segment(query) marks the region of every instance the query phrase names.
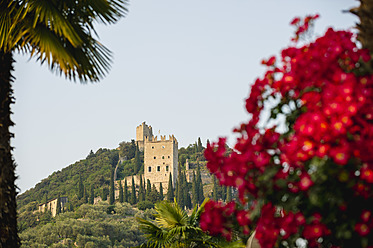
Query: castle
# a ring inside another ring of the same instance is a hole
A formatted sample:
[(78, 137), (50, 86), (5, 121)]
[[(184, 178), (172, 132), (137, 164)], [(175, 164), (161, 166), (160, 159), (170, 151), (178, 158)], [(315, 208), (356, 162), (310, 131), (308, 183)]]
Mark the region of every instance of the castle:
[(173, 185), (174, 185), (177, 179), (178, 175), (178, 142), (174, 135), (170, 135), (168, 140), (165, 136), (161, 136), (159, 141), (157, 136), (153, 136), (152, 128), (144, 122), (136, 128), (136, 142), (139, 148), (144, 151), (144, 176), (145, 180), (149, 179), (152, 185), (154, 184), (158, 190), (161, 182), (165, 193), (167, 192), (169, 177), (169, 175), (171, 172)]

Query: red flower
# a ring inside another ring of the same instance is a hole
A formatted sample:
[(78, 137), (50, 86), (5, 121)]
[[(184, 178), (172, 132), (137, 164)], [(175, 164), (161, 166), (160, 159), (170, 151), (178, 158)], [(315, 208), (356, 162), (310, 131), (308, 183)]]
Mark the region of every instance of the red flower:
[(361, 236), (365, 236), (369, 234), (370, 233), (370, 229), (367, 224), (363, 223), (357, 223), (355, 226), (355, 231)]
[(371, 211), (365, 210), (364, 209), (361, 215), (361, 219), (362, 219), (364, 223), (367, 223), (371, 217)]
[(303, 172), (300, 177), (299, 187), (301, 189), (299, 190), (306, 191), (314, 184), (310, 177), (308, 173), (304, 172)]

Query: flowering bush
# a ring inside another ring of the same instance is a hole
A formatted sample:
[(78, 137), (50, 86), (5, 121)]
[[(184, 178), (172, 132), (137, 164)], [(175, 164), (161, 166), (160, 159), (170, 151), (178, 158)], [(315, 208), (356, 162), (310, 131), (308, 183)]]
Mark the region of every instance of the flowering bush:
[[(358, 47), (353, 34), (347, 31), (335, 31), (330, 27), (323, 36), (303, 46), (297, 43), (318, 15), (303, 19), (297, 18), (290, 23), (297, 27), (293, 45), (283, 50), (280, 59), (273, 57), (261, 62), (268, 67), (263, 77), (256, 80), (246, 101), (246, 109), (251, 115), (251, 119), (234, 130), (239, 136), (232, 152), (228, 155), (224, 138), (208, 146), (205, 152), (208, 168), (216, 177), (222, 185), (235, 187), (238, 191), (238, 200), (236, 204), (210, 201), (200, 219), (202, 229), (214, 235), (220, 234), (230, 239), (234, 230), (239, 230), (242, 235), (247, 235), (255, 229), (257, 238), (262, 248), (277, 247), (295, 247), (300, 238), (307, 240), (307, 247), (373, 247), (373, 200), (373, 76), (365, 68), (365, 63), (371, 59), (368, 51)], [(265, 107), (271, 109), (266, 128), (260, 128)], [(286, 125), (281, 128), (281, 123)]]

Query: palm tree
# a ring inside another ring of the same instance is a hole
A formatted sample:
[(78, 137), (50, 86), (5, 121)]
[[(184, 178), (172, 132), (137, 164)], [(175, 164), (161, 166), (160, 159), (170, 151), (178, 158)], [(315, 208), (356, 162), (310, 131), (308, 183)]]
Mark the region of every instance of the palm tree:
[(186, 211), (180, 208), (175, 199), (174, 203), (167, 201), (158, 202), (155, 207), (157, 214), (155, 214), (155, 222), (153, 222), (139, 218), (140, 228), (145, 234), (148, 240), (148, 242), (138, 247), (143, 248), (162, 248), (185, 247), (214, 247), (218, 248), (223, 247), (245, 247), (241, 241), (231, 242), (228, 243), (225, 239), (213, 237), (203, 232), (199, 226), (199, 217), (205, 204), (210, 199), (206, 199), (202, 204), (200, 208), (195, 207), (191, 215), (189, 217)]
[(126, 0), (94, 0), (86, 1), (66, 0), (62, 1), (54, 0), (5, 0), (0, 2), (0, 164), (0, 247), (19, 247), (19, 239), (17, 233), (16, 208), (15, 164), (12, 158), (10, 140), (13, 135), (8, 129), (14, 125), (10, 117), (10, 104), (15, 103), (11, 86), (14, 79), (12, 75), (14, 62), (13, 53), (17, 51), (30, 54), (30, 57), (34, 57), (42, 64), (46, 62), (51, 70), (60, 74), (64, 74), (66, 78), (83, 82), (91, 81), (95, 82), (100, 80), (109, 69), (111, 60), (111, 52), (104, 46), (97, 41), (95, 37), (96, 33), (93, 24), (98, 23), (110, 24), (114, 23), (127, 12), (125, 6)]

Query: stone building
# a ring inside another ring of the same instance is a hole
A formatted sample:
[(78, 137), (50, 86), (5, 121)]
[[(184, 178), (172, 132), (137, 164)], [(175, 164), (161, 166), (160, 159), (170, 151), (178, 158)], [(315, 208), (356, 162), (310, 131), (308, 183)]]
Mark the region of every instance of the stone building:
[[(57, 204), (58, 198), (55, 198), (50, 200), (45, 203), (39, 204), (39, 212), (45, 212), (46, 210), (50, 210), (52, 214), (53, 217), (55, 217), (57, 212)], [(66, 203), (68, 202), (68, 198), (66, 197), (60, 197), (61, 205), (61, 210), (65, 208)]]
[(144, 174), (145, 180), (149, 179), (152, 185), (154, 184), (158, 190), (161, 182), (165, 193), (167, 192), (169, 179), (169, 175), (171, 172), (173, 185), (174, 186), (177, 179), (178, 173), (178, 142), (174, 135), (170, 135), (168, 140), (165, 136), (160, 136), (160, 140), (157, 139), (157, 136), (150, 140), (149, 138), (145, 138), (144, 145)]
[(153, 133), (152, 128), (149, 124), (149, 127), (144, 121), (143, 123), (136, 127), (136, 143), (138, 146), (140, 151), (143, 151), (144, 147), (144, 143), (146, 138), (150, 141), (154, 140), (153, 139)]

